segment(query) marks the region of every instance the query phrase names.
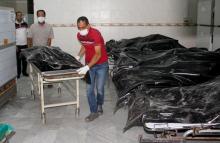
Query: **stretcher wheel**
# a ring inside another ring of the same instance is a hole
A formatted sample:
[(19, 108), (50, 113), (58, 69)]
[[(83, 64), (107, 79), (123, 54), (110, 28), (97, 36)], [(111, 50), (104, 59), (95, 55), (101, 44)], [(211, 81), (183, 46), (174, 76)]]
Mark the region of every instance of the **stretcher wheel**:
[(62, 91), (60, 86), (59, 88), (58, 86), (58, 94), (61, 95), (61, 91)]
[(33, 96), (34, 101), (35, 99), (35, 95), (34, 90), (31, 90), (31, 96)]
[(42, 113), (41, 116), (43, 123), (44, 124), (46, 124), (46, 113)]
[(75, 116), (78, 117), (79, 117), (80, 113), (80, 108), (76, 108), (75, 111)]

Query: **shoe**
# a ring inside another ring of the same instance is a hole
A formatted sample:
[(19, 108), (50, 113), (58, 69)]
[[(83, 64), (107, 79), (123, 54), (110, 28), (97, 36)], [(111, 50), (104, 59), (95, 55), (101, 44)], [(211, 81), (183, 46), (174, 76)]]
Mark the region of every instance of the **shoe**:
[(17, 75), (17, 79), (21, 78), (20, 77), (20, 75)]
[(98, 105), (98, 110), (97, 111), (99, 115), (102, 115), (103, 113), (102, 105)]
[(23, 73), (23, 77), (24, 76), (28, 77), (30, 75), (26, 73)]
[(85, 119), (86, 122), (90, 122), (94, 120), (99, 117), (99, 114), (97, 113), (90, 113), (89, 116), (88, 115)]

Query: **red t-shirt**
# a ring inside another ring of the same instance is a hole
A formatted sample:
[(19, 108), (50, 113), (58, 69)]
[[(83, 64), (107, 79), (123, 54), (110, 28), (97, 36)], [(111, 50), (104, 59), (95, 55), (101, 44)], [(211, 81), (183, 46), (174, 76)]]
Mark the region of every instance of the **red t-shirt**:
[(85, 48), (85, 58), (86, 64), (89, 63), (95, 54), (95, 46), (101, 46), (101, 57), (97, 62), (96, 64), (101, 64), (108, 61), (108, 58), (107, 53), (105, 47), (104, 40), (101, 34), (98, 30), (91, 27), (90, 26), (88, 34), (85, 36), (83, 36), (78, 33), (77, 36), (78, 39)]

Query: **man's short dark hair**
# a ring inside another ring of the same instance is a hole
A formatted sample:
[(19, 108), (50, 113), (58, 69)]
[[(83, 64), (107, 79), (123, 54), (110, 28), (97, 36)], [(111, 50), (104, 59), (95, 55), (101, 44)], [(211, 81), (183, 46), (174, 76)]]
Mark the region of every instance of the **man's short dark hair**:
[(83, 16), (82, 16), (77, 19), (77, 23), (79, 23), (81, 21), (86, 23), (87, 26), (89, 23), (89, 21), (87, 17)]
[(22, 12), (20, 11), (18, 11), (14, 14), (16, 14), (16, 17), (19, 13), (22, 14)]
[(45, 17), (46, 15), (46, 14), (45, 10), (37, 10), (37, 11), (36, 15), (37, 13), (37, 17), (39, 12), (43, 12)]

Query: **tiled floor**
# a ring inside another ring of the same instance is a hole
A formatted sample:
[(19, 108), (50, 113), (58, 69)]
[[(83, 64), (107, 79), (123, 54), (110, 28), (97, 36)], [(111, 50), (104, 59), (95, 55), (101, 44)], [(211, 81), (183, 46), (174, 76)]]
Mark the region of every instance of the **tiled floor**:
[[(140, 134), (145, 134), (141, 127), (136, 127), (131, 129), (125, 133), (122, 132), (124, 126), (127, 118), (127, 110), (124, 109), (120, 110), (114, 115), (113, 112), (116, 96), (114, 88), (112, 84), (107, 83), (106, 88), (106, 95), (104, 109), (104, 115), (100, 116), (96, 121), (89, 123), (85, 123), (84, 119), (89, 113), (89, 109), (85, 93), (86, 86), (84, 82), (80, 80), (80, 114), (79, 118), (75, 118), (75, 107), (69, 106), (54, 108), (46, 109), (47, 124), (43, 125), (41, 121), (40, 110), (40, 102), (38, 97), (35, 102), (30, 94), (30, 82), (29, 78), (21, 77), (18, 81), (18, 91), (17, 96), (0, 110), (0, 122), (6, 122), (14, 126), (16, 133), (10, 141), (13, 143), (137, 143), (139, 133)], [(51, 89), (46, 89), (46, 103), (53, 103), (57, 101), (67, 101), (73, 98), (70, 94), (70, 90), (73, 90), (70, 83), (65, 83), (62, 87), (62, 92), (63, 96), (58, 95), (56, 85)]]
[[(18, 92), (16, 97), (2, 108), (0, 110), (0, 122), (5, 122), (11, 124), (15, 129), (16, 133), (9, 142), (12, 143), (138, 143), (138, 135), (143, 134), (145, 138), (153, 138), (153, 135), (149, 135), (144, 132), (142, 127), (135, 127), (131, 129), (124, 133), (122, 131), (126, 121), (127, 117), (127, 110), (123, 109), (119, 110), (114, 116), (113, 111), (116, 99), (116, 95), (114, 87), (111, 82), (108, 82), (106, 86), (106, 95), (104, 109), (104, 115), (100, 116), (96, 121), (89, 123), (85, 123), (84, 119), (89, 113), (89, 109), (87, 101), (85, 94), (86, 85), (82, 80), (80, 83), (80, 105), (81, 109), (79, 118), (75, 118), (75, 107), (69, 106), (47, 109), (46, 112), (47, 121), (46, 126), (42, 124), (40, 112), (40, 103), (39, 98), (34, 99), (30, 94), (30, 82), (29, 78), (23, 77), (18, 80)], [(46, 103), (53, 103), (57, 101), (67, 101), (73, 98), (70, 93), (70, 90), (73, 90), (73, 84), (69, 83), (65, 83), (62, 87), (62, 96), (57, 94), (57, 87), (55, 86), (50, 89), (46, 88)]]

